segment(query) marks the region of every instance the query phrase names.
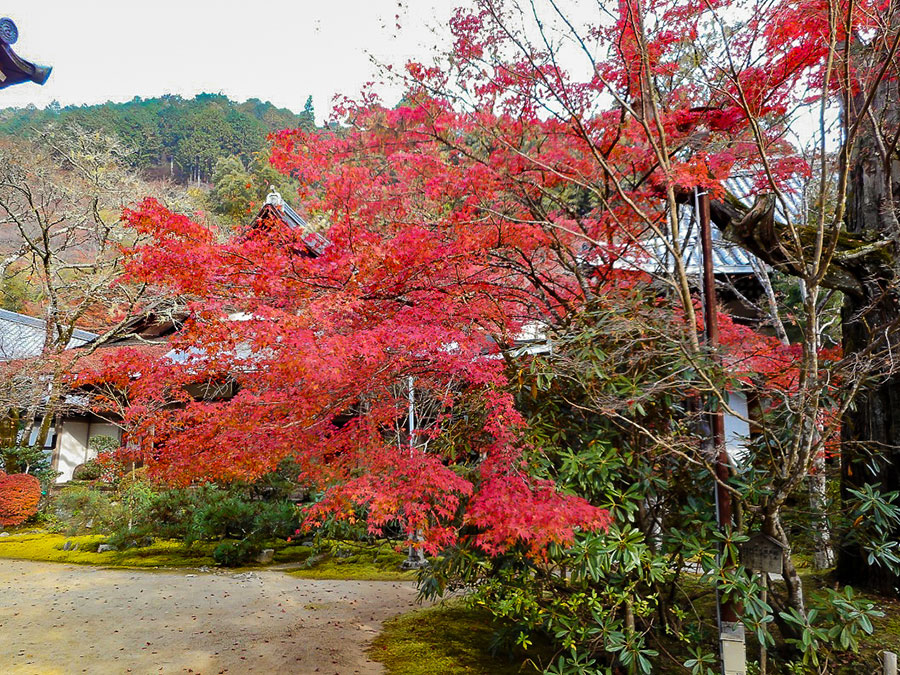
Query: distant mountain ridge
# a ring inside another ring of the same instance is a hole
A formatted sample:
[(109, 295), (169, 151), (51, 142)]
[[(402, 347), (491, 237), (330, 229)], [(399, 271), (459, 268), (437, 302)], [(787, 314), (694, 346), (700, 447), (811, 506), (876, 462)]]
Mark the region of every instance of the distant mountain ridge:
[(299, 127), (314, 128), (315, 124), (311, 96), (307, 101), (304, 111), (297, 113), (254, 98), (240, 103), (220, 94), (203, 93), (189, 100), (176, 95), (147, 98), (136, 97), (129, 102), (62, 107), (53, 103), (43, 110), (33, 107), (0, 109), (0, 135), (28, 136), (49, 125), (74, 123), (90, 131), (101, 130), (116, 136), (135, 153), (128, 158), (132, 167), (150, 177), (168, 176), (181, 183), (208, 181), (219, 158), (239, 156), (247, 163), (253, 155), (266, 147), (266, 135), (278, 129)]

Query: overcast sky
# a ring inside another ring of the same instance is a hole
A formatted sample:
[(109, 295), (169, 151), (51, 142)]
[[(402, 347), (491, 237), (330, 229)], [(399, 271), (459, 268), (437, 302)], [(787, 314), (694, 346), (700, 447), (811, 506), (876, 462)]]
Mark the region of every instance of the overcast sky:
[[(20, 38), (14, 49), (24, 58), (53, 67), (53, 73), (44, 87), (26, 83), (0, 91), (0, 106), (45, 105), (56, 99), (61, 105), (129, 100), (135, 96), (149, 97), (171, 92), (188, 97), (200, 92), (221, 92), (239, 101), (255, 97), (299, 112), (311, 93), (320, 122), (328, 111), (334, 94), (356, 94), (365, 82), (376, 78), (377, 71), (370, 58), (400, 64), (411, 58), (429, 58), (429, 45), (446, 38), (447, 20), (458, 1), (445, 0), (178, 0), (7, 0), (0, 11), (18, 23)], [(382, 86), (388, 104), (400, 90)]]

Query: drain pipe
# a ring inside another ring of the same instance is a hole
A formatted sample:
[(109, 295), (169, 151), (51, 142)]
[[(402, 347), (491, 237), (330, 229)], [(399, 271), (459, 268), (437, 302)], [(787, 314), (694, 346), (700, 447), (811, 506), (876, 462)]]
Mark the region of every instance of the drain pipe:
[[(719, 334), (709, 198), (708, 192), (695, 188), (695, 208), (699, 225), (703, 264), (704, 321), (707, 345), (714, 359), (718, 359)], [(732, 495), (722, 486), (730, 477), (730, 461), (725, 442), (724, 414), (717, 401), (712, 399), (708, 414), (716, 461), (716, 475), (715, 498), (718, 526), (721, 532), (729, 532), (732, 527)], [(746, 650), (744, 628), (738, 617), (737, 608), (731, 600), (723, 602), (717, 589), (717, 614), (723, 675), (742, 675), (746, 670)], [(723, 560), (724, 565), (729, 568), (734, 566), (734, 560)], [(725, 555), (724, 550), (720, 550), (720, 558)]]

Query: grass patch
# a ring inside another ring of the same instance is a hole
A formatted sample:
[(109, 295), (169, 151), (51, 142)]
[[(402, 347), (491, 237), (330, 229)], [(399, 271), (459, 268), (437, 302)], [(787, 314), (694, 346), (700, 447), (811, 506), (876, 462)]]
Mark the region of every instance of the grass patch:
[(508, 675), (539, 672), (525, 657), (514, 662), (491, 655), (490, 648), (495, 628), (491, 615), (484, 609), (468, 607), (461, 601), (451, 601), (428, 608), (418, 609), (385, 622), (383, 630), (368, 650), (369, 657), (383, 664), (388, 675), (427, 675), (438, 673), (445, 675)]

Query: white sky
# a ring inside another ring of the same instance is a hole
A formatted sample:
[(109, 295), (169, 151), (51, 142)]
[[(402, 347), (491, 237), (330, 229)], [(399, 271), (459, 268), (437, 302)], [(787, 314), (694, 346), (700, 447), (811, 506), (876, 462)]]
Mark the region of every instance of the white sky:
[[(0, 10), (16, 22), (21, 37), (13, 49), (23, 58), (53, 67), (53, 73), (43, 88), (28, 82), (0, 91), (0, 107), (35, 105), (42, 107), (56, 99), (61, 105), (131, 100), (135, 95), (149, 97), (170, 93), (190, 97), (199, 92), (221, 92), (238, 101), (255, 97), (299, 112), (311, 93), (319, 122), (328, 114), (334, 94), (356, 95), (366, 81), (377, 79), (377, 70), (370, 58), (399, 65), (411, 58), (428, 60), (436, 40), (446, 40), (446, 24), (458, 0), (139, 0), (6, 0)], [(387, 104), (401, 93), (397, 87), (379, 87)], [(398, 13), (401, 29), (396, 27)]]
[[(43, 88), (29, 82), (0, 90), (0, 107), (45, 106), (55, 99), (62, 105), (131, 100), (134, 96), (151, 97), (169, 93), (190, 97), (201, 92), (223, 93), (236, 100), (256, 98), (301, 112), (308, 95), (312, 95), (319, 123), (329, 115), (334, 94), (356, 96), (366, 81), (379, 81), (379, 71), (372, 61), (400, 66), (412, 58), (429, 62), (436, 47), (449, 44), (447, 24), (454, 8), (466, 0), (6, 0), (0, 10), (18, 24), (20, 37), (14, 48), (23, 58), (53, 67), (53, 73)], [(580, 0), (564, 0), (563, 5), (581, 19), (598, 17)], [(379, 84), (377, 90), (386, 104), (394, 104), (402, 92), (397, 85)], [(801, 116), (793, 125), (801, 140), (810, 138), (815, 121)], [(569, 63), (577, 72), (580, 52)]]

